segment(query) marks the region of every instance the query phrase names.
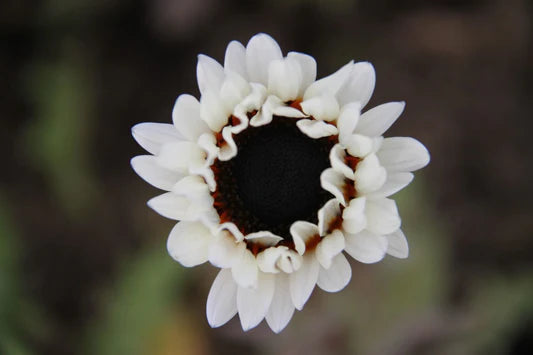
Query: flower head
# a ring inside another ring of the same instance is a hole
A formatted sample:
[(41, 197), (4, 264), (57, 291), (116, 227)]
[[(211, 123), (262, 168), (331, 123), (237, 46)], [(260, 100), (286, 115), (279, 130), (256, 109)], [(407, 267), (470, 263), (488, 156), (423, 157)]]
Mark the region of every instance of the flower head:
[(375, 73), (371, 63), (351, 61), (336, 72), (316, 81), (316, 61), (309, 55), (290, 51), (285, 57), (276, 41), (266, 34), (259, 34), (251, 38), (246, 47), (234, 40), (227, 46), (223, 65), (204, 55), (198, 57), (197, 74), (201, 100), (185, 93), (177, 98), (172, 115), (173, 124), (141, 123), (132, 128), (133, 137), (151, 154), (134, 157), (131, 162), (134, 170), (147, 182), (167, 192), (150, 200), (147, 205), (165, 217), (179, 221), (171, 231), (167, 244), (170, 255), (184, 266), (191, 267), (207, 262), (221, 269), (212, 286), (207, 299), (207, 320), (212, 327), (221, 326), (238, 313), (243, 330), (251, 329), (265, 319), (274, 332), (280, 332), (287, 325), (296, 309), (302, 310), (316, 285), (327, 292), (336, 292), (344, 288), (351, 279), (351, 267), (344, 253), (363, 263), (377, 263), (387, 254), (400, 258), (408, 257), (408, 248), (395, 201), (389, 197), (413, 181), (412, 172), (429, 164), (429, 152), (416, 139), (404, 137), (383, 138), (384, 134), (404, 110), (404, 102), (391, 102), (363, 111), (374, 90)]

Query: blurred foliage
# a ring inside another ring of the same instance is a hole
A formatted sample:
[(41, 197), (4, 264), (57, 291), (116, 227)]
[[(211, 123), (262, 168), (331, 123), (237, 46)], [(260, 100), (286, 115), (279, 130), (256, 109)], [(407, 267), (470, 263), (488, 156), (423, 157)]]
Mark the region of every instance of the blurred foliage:
[(181, 295), (183, 282), (182, 267), (178, 266), (158, 245), (157, 249), (149, 248), (132, 257), (120, 267), (120, 271), (102, 299), (102, 314), (96, 316), (86, 335), (85, 346), (85, 353), (105, 355), (118, 354), (166, 354), (166, 344), (174, 349), (178, 348), (188, 354), (199, 353), (195, 349), (200, 346), (195, 340), (195, 331), (190, 327), (195, 323), (189, 317)]
[(3, 194), (0, 190), (0, 354), (19, 355), (29, 355), (35, 353), (29, 341), (41, 339), (47, 335), (43, 313), (32, 299), (27, 295), (24, 286), (24, 277), (21, 262), (22, 247), (19, 235), (13, 222)]
[(88, 139), (90, 135), (92, 110), (91, 97), (91, 86), (86, 66), (78, 50), (68, 46), (64, 49), (71, 55), (64, 57), (63, 61), (55, 63), (39, 62), (29, 71), (26, 80), (31, 99), (35, 105), (36, 116), (27, 129), (25, 140), (26, 152), (31, 163), (45, 174), (50, 187), (59, 200), (60, 205), (69, 216), (81, 218), (98, 193), (94, 178), (89, 166), (89, 143)]
[[(526, 336), (531, 333), (531, 321), (533, 317), (533, 272), (529, 268), (511, 276), (499, 275), (486, 275), (486, 279), (480, 279), (473, 282), (472, 293), (470, 300), (473, 316), (473, 329), (470, 339), (466, 343), (468, 352), (463, 353), (504, 354), (509, 353), (513, 344), (522, 333)], [(523, 349), (530, 352), (530, 349)]]

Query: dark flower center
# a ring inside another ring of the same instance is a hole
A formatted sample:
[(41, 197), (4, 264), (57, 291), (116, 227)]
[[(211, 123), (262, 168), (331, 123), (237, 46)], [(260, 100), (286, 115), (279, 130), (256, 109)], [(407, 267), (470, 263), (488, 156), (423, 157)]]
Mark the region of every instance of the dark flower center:
[(239, 151), (236, 157), (226, 162), (217, 161), (213, 166), (218, 189), (214, 194), (216, 208), (223, 222), (232, 221), (245, 234), (266, 230), (282, 237), (287, 241), (291, 241), (289, 229), (293, 222), (301, 220), (317, 223), (317, 212), (332, 196), (320, 186), (320, 173), (330, 166), (329, 152), (334, 142), (328, 138), (314, 139), (307, 137), (297, 128), (295, 119), (283, 117), (275, 117), (271, 124), (259, 127), (249, 127), (238, 135), (234, 136)]

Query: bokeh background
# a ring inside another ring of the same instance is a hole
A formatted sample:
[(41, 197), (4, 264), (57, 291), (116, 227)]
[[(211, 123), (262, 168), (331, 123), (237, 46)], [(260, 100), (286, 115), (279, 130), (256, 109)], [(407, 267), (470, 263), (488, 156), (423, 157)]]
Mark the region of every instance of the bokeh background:
[[(376, 0), (372, 1), (324, 0), (144, 0), (3, 0), (0, 5), (0, 146), (2, 153), (0, 195), (0, 354), (17, 355), (44, 354), (378, 354), (531, 354), (533, 346), (533, 147), (531, 140), (533, 129), (533, 4), (526, 0)], [(414, 136), (429, 148), (433, 160), (397, 198), (412, 252), (406, 261), (389, 257), (375, 266), (353, 262), (353, 277), (349, 287), (335, 295), (316, 290), (302, 313), (298, 311), (284, 333), (275, 336), (265, 324), (244, 334), (236, 317), (225, 327), (210, 330), (205, 318), (205, 300), (216, 270), (208, 265), (186, 270), (167, 255), (165, 242), (173, 223), (153, 213), (145, 202), (159, 192), (134, 175), (128, 159), (143, 152), (130, 137), (130, 126), (143, 121), (170, 122), (174, 99), (181, 93), (198, 94), (195, 78), (196, 55), (202, 52), (222, 61), (226, 44), (234, 38), (244, 43), (256, 32), (267, 32), (278, 40), (284, 51), (298, 50), (315, 56), (321, 78), (352, 59), (372, 61), (377, 71), (377, 86), (369, 107), (388, 101), (407, 100), (406, 111), (388, 134)]]

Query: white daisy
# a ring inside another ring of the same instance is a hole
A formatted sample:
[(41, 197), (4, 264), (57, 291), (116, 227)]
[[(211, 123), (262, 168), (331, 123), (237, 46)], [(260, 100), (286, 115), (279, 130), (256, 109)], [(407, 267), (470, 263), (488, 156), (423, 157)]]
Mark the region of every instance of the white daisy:
[(306, 54), (291, 52), (284, 56), (276, 41), (266, 34), (259, 34), (251, 38), (246, 47), (234, 40), (227, 46), (223, 66), (212, 58), (202, 55), (198, 57), (197, 75), (201, 96), (199, 101), (186, 93), (178, 97), (172, 115), (174, 124), (142, 123), (132, 127), (133, 136), (150, 155), (136, 156), (131, 162), (134, 170), (147, 182), (167, 192), (150, 200), (147, 205), (165, 217), (179, 221), (170, 233), (167, 244), (170, 255), (184, 266), (191, 267), (207, 261), (221, 269), (212, 286), (207, 299), (207, 320), (212, 327), (222, 326), (238, 312), (243, 330), (251, 329), (265, 319), (274, 332), (280, 332), (287, 325), (296, 309), (302, 310), (316, 285), (327, 292), (336, 292), (344, 288), (351, 278), (351, 267), (342, 251), (363, 263), (377, 262), (387, 254), (401, 258), (407, 257), (408, 249), (405, 237), (400, 229), (401, 221), (395, 202), (388, 197), (409, 184), (413, 178), (412, 172), (429, 163), (429, 153), (416, 139), (403, 137), (386, 138), (382, 136), (403, 111), (404, 102), (392, 102), (375, 107), (361, 114), (374, 89), (375, 73), (371, 64), (350, 62), (328, 77), (316, 81), (316, 61)]

